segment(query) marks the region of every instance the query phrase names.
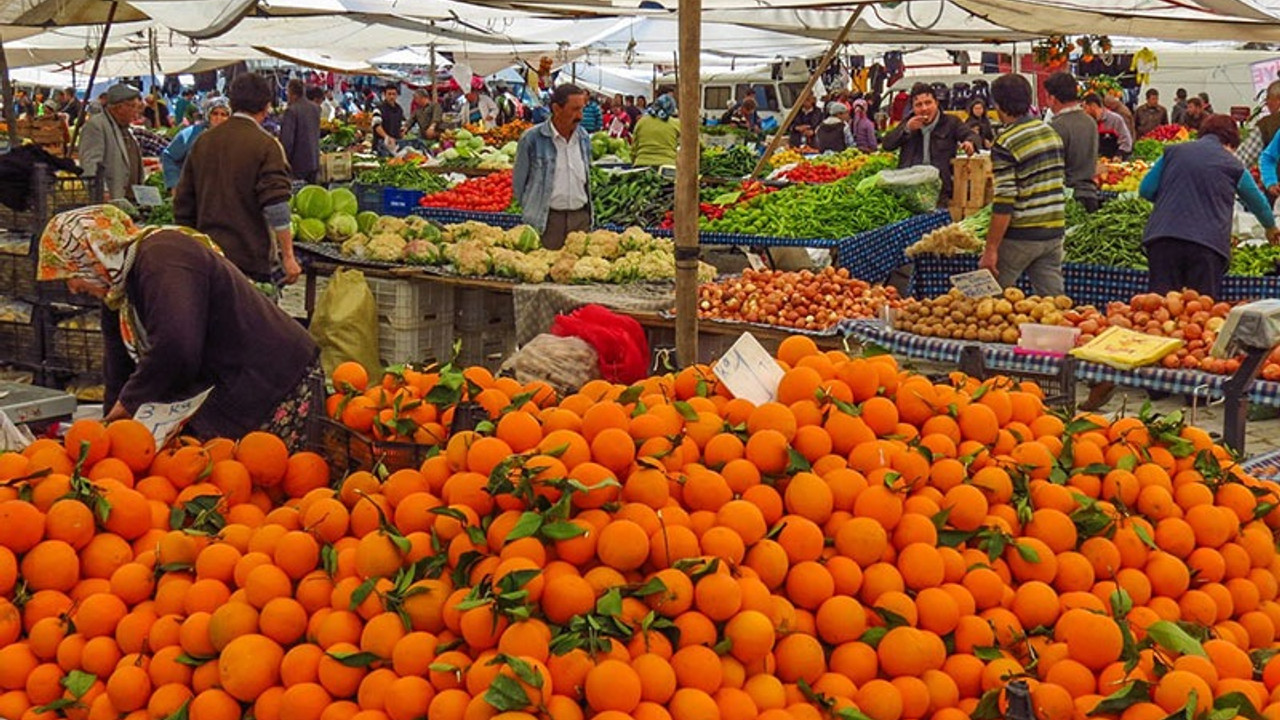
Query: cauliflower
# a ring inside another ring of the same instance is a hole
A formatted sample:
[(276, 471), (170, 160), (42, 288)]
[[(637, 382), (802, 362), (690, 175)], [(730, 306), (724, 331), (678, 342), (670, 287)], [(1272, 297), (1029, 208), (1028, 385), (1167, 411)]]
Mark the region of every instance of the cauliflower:
[(587, 255), (588, 237), (586, 233), (581, 231), (575, 231), (567, 234), (562, 250), (566, 253), (578, 257)]
[(649, 252), (632, 252), (615, 261), (611, 277), (614, 282), (648, 281), (672, 279), (675, 275), (675, 267), (674, 256), (669, 254)]
[(574, 267), (579, 258), (568, 252), (562, 252), (552, 263), (549, 270), (549, 274), (552, 281), (556, 283), (565, 284), (571, 282)]
[(524, 255), (517, 251), (503, 247), (493, 248), (491, 252), (493, 273), (501, 277), (516, 277), (518, 273), (517, 268), (523, 261)]
[(635, 226), (627, 227), (619, 237), (620, 250), (624, 253), (636, 251), (645, 252), (652, 250), (661, 250), (666, 249), (669, 253), (674, 244), (668, 239), (656, 238), (641, 228)]
[(539, 258), (529, 255), (525, 255), (523, 263), (517, 266), (518, 277), (524, 282), (529, 283), (541, 283), (547, 280), (549, 271), (552, 263), (549, 259)]
[(407, 239), (418, 239), (436, 241), (440, 239), (441, 233), (438, 227), (431, 222), (419, 216), (410, 215), (404, 219), (405, 227), (403, 234)]
[(457, 243), (445, 242), (439, 245), (440, 258), (443, 262), (456, 265), (457, 259)]
[(440, 260), (440, 248), (430, 241), (424, 240), (415, 240), (408, 243), (404, 250), (404, 258), (407, 263), (414, 264), (423, 264), (428, 265), (437, 264)]
[(602, 258), (594, 257), (585, 257), (577, 260), (573, 267), (570, 278), (572, 282), (584, 283), (608, 281), (611, 268), (610, 262)]
[(484, 242), (477, 240), (469, 240), (457, 243), (454, 264), (460, 274), (476, 276), (485, 275), (491, 273), (491, 259), (489, 249)]
[(370, 231), (373, 234), (391, 233), (398, 234), (402, 233), (406, 228), (406, 223), (404, 219), (388, 216), (381, 216), (374, 222)]
[(478, 241), (487, 247), (497, 246), (504, 235), (504, 230), (486, 224), (473, 221), (468, 221), (464, 223), (446, 226), (445, 237), (455, 242), (460, 242), (470, 240)]
[(598, 230), (589, 234), (586, 249), (586, 256), (608, 259), (613, 259), (622, 254), (620, 236), (612, 231)]
[(366, 245), (370, 239), (361, 233), (357, 233), (344, 241), (341, 246), (340, 251), (343, 255), (364, 258), (366, 251)]
[(397, 262), (403, 259), (407, 243), (403, 238), (396, 234), (390, 233), (381, 233), (373, 236), (365, 247), (365, 252), (367, 259), (386, 262)]

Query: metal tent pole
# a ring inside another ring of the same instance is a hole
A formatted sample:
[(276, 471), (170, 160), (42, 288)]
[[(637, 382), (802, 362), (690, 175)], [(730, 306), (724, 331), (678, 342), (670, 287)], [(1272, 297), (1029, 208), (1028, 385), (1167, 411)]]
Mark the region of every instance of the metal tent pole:
[(95, 55), (86, 90), (86, 98), (82, 110), (77, 119), (75, 128), (70, 142), (73, 147), (77, 144), (79, 133), (88, 115), (89, 103), (97, 101), (92, 95), (93, 88), (108, 39), (118, 7), (118, 2), (113, 0), (109, 9), (106, 23)]
[(802, 100), (809, 93), (835, 57), (851, 31), (858, 18), (867, 5), (859, 5), (857, 9), (853, 12), (810, 77), (804, 89), (786, 115), (751, 174), (750, 178), (755, 178), (763, 171), (768, 159), (777, 149), (783, 138), (787, 137), (788, 129), (794, 121), (803, 104)]

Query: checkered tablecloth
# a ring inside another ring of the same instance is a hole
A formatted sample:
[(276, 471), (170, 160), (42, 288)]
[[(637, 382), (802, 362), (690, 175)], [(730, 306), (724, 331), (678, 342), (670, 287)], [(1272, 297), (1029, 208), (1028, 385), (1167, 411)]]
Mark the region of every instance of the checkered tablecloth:
[(457, 224), (469, 221), (479, 222), (505, 229), (509, 229), (523, 223), (521, 215), (510, 213), (498, 213), (470, 211), (447, 208), (420, 207), (413, 210), (412, 214), (432, 220), (444, 225)]
[(906, 248), (920, 240), (923, 235), (951, 223), (950, 213), (944, 210), (917, 216), (837, 241), (836, 265), (848, 269), (853, 277), (875, 283), (884, 282), (893, 269), (910, 262), (905, 253)]
[[(742, 245), (758, 247), (798, 247), (822, 249), (836, 248), (840, 240), (828, 238), (788, 238), (717, 232), (708, 232), (704, 230), (699, 232), (699, 242), (703, 245)], [(649, 228), (645, 230), (656, 237), (674, 237), (674, 230), (665, 228)], [(619, 231), (625, 228), (616, 227)]]
[[(946, 363), (958, 363), (963, 348), (969, 345), (981, 345), (987, 367), (1011, 373), (1053, 374), (1061, 367), (1061, 359), (1050, 356), (1019, 354), (1009, 345), (932, 338), (886, 329), (875, 321), (851, 321), (841, 325), (844, 332), (865, 343), (874, 343), (904, 357)], [(1122, 386), (1172, 394), (1189, 395), (1193, 394), (1205, 399), (1222, 398), (1222, 386), (1229, 377), (1190, 370), (1177, 370), (1155, 367), (1121, 370), (1097, 363), (1076, 361), (1076, 378), (1086, 382), (1111, 382)], [(1280, 407), (1280, 383), (1258, 380), (1250, 388), (1249, 399), (1256, 404)]]
[(1280, 450), (1276, 450), (1270, 452), (1252, 457), (1241, 464), (1245, 471), (1253, 475), (1263, 477), (1273, 477), (1280, 473)]
[[(1064, 263), (1063, 272), (1066, 294), (1078, 303), (1102, 307), (1112, 301), (1128, 301), (1133, 295), (1148, 291), (1148, 275), (1147, 271), (1070, 263)], [(977, 269), (978, 255), (939, 256), (922, 255), (915, 258), (915, 273), (912, 279), (911, 294), (921, 299), (944, 294), (951, 288), (950, 276)], [(1223, 285), (1223, 300), (1230, 302), (1280, 297), (1280, 277), (1256, 277), (1226, 276)], [(1024, 275), (1018, 286), (1027, 291), (1032, 290)]]

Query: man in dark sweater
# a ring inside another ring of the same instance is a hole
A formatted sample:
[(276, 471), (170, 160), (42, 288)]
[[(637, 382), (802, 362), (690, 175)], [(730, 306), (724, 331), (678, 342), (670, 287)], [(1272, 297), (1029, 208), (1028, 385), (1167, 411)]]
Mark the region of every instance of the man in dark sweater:
[(1078, 85), (1071, 73), (1057, 72), (1046, 79), (1044, 85), (1048, 98), (1046, 105), (1054, 113), (1050, 125), (1062, 139), (1065, 167), (1065, 183), (1073, 192), (1074, 198), (1090, 212), (1096, 211), (1098, 204), (1098, 189), (1094, 179), (1097, 171), (1099, 137), (1097, 123), (1083, 111), (1079, 102)]
[(403, 135), (405, 120), (405, 112), (398, 102), (399, 90), (397, 86), (389, 83), (384, 89), (383, 100), (374, 107), (372, 114), (372, 124), (374, 136), (374, 147), (379, 154), (388, 155), (394, 154), (397, 148), (397, 144)]
[(228, 94), (234, 115), (222, 124), (201, 134), (189, 153), (175, 193), (174, 210), (176, 223), (193, 227), (211, 236), (235, 265), (256, 282), (274, 282), (274, 270), (280, 265), (284, 283), (294, 283), (302, 272), (294, 253), (290, 211), (291, 183), (289, 167), (280, 143), (260, 127), (272, 101), (273, 87), (263, 76), (244, 72), (233, 80)]
[(288, 106), (282, 118), (279, 138), (290, 166), (294, 178), (309, 183), (314, 183), (319, 166), (320, 109), (318, 105), (306, 99), (304, 83), (296, 78), (290, 80), (287, 86)]
[(883, 137), (882, 146), (885, 151), (899, 150), (899, 168), (905, 168), (920, 165), (931, 165), (938, 169), (942, 182), (942, 189), (939, 199), (940, 205), (947, 205), (951, 199), (953, 179), (951, 162), (959, 148), (971, 156), (974, 152), (976, 136), (961, 120), (943, 112), (939, 106), (931, 86), (924, 83), (916, 83), (911, 90), (912, 115)]
[(1159, 102), (1159, 91), (1151, 87), (1146, 94), (1146, 103), (1138, 108), (1135, 113), (1136, 133), (1135, 140), (1142, 138), (1156, 128), (1169, 122), (1168, 112)]

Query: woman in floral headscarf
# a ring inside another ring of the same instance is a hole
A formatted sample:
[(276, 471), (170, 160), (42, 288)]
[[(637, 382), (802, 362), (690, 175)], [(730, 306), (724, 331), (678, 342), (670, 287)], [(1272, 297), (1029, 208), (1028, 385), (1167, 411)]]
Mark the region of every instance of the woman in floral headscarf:
[(293, 448), (302, 442), (310, 403), (314, 400), (314, 378), (318, 376), (318, 349), (306, 331), (264, 296), (218, 249), (208, 237), (183, 227), (137, 227), (125, 212), (107, 204), (64, 212), (51, 218), (40, 240), (38, 281), (64, 281), (70, 291), (92, 295), (104, 301), (105, 372), (109, 420), (131, 416), (143, 403), (184, 401), (212, 387), (212, 393), (192, 419), (188, 429), (200, 437), (236, 437), (261, 428), (280, 435)]
[(679, 124), (673, 117), (676, 112), (676, 103), (669, 92), (660, 96), (646, 109), (646, 113), (637, 121), (633, 133), (633, 155), (632, 164), (636, 166), (654, 166), (675, 165), (679, 138)]

